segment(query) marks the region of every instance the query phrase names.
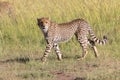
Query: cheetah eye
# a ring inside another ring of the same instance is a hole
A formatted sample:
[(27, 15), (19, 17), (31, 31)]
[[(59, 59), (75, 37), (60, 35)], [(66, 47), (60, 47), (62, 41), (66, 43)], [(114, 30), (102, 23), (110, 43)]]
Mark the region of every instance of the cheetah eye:
[(46, 20), (45, 23), (48, 23)]
[(39, 24), (43, 24), (42, 20), (41, 22), (40, 20)]

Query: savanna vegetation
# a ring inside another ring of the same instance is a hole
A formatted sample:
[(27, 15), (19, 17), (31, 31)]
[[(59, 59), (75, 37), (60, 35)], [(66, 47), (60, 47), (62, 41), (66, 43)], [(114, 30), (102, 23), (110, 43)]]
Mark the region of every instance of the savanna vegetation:
[[(120, 1), (118, 0), (1, 0), (0, 3), (0, 80), (120, 80)], [(67, 22), (77, 18), (82, 18), (89, 22), (95, 33), (98, 38), (102, 39), (102, 36), (105, 35), (108, 37), (108, 42), (106, 45), (100, 46), (102, 45), (97, 45), (97, 46), (99, 53), (99, 58), (95, 58), (93, 52), (90, 47), (88, 50), (89, 52), (87, 56), (84, 60), (77, 61), (77, 56), (78, 58), (81, 54), (81, 48), (79, 44), (74, 37), (69, 41), (66, 43), (61, 43), (60, 46), (64, 58), (61, 62), (57, 60), (54, 51), (52, 51), (48, 58), (47, 62), (44, 65), (40, 60), (40, 59), (43, 54), (45, 48), (45, 44), (46, 44), (42, 33), (38, 27), (37, 24), (37, 18), (41, 18), (39, 17), (50, 17), (52, 21), (53, 21), (57, 23)]]

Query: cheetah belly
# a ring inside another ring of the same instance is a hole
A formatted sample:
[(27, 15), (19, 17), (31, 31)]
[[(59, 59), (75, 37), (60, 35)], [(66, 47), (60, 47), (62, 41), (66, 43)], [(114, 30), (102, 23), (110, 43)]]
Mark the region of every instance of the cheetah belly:
[(57, 32), (54, 37), (54, 42), (66, 42), (71, 39), (75, 32), (75, 30), (70, 27), (71, 28), (66, 29), (65, 27), (65, 29), (63, 28), (64, 29), (60, 28), (58, 32), (56, 31)]
[(54, 41), (55, 42), (57, 43), (61, 42), (65, 42), (69, 41), (72, 37), (73, 36), (55, 36)]

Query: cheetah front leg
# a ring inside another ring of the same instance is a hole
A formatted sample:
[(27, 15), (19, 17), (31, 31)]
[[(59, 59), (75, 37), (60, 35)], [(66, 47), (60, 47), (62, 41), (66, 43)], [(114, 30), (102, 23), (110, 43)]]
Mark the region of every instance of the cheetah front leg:
[(57, 56), (58, 60), (62, 60), (62, 55), (60, 51), (59, 47), (57, 43), (54, 43), (53, 46)]
[(48, 57), (48, 55), (51, 51), (51, 47), (52, 49), (53, 45), (49, 43), (47, 43), (45, 51), (43, 57), (41, 59), (42, 62), (45, 62), (47, 57)]

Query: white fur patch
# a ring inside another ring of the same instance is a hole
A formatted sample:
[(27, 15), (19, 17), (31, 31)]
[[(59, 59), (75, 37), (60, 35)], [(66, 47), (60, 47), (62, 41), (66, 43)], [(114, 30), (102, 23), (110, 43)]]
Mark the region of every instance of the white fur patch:
[(48, 30), (48, 26), (45, 26), (44, 30), (43, 28), (42, 30), (45, 34)]

